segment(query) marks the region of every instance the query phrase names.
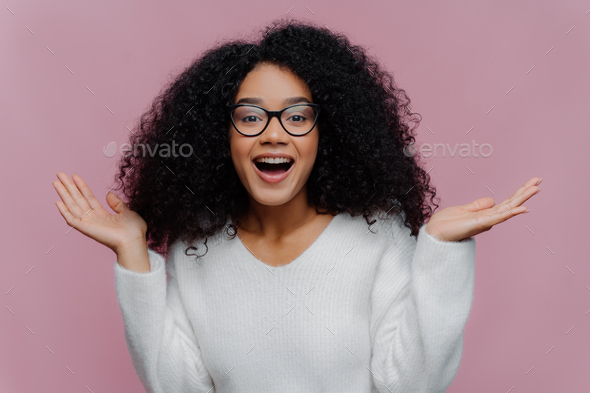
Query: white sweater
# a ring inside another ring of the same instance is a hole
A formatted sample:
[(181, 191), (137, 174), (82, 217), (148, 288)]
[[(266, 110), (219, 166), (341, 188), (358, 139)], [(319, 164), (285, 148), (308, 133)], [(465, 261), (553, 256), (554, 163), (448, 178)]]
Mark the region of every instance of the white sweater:
[(444, 392), (455, 378), (462, 357), (463, 331), (472, 305), (475, 267), (475, 242), (473, 238), (460, 242), (443, 242), (428, 234), (422, 226), (417, 241), (398, 218), (380, 219), (369, 229), (364, 218), (342, 213), (335, 217), (315, 242), (288, 266), (272, 267), (255, 258), (237, 236), (231, 241), (221, 232), (207, 240), (208, 253), (198, 262), (184, 254), (185, 244), (177, 241), (169, 250), (166, 263), (161, 255), (148, 248), (151, 271), (142, 273), (127, 270), (114, 262), (116, 291), (124, 322), (126, 341), (136, 372), (149, 393), (209, 392), (226, 393), (286, 392), (291, 393), (361, 393)]

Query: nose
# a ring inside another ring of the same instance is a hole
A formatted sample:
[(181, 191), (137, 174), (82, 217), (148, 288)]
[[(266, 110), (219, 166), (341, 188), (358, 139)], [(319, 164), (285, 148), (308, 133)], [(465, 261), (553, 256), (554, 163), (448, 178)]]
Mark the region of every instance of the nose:
[(260, 136), (260, 143), (268, 142), (277, 143), (288, 143), (289, 139), (289, 135), (280, 123), (278, 118), (275, 115), (270, 121), (267, 127), (264, 131)]

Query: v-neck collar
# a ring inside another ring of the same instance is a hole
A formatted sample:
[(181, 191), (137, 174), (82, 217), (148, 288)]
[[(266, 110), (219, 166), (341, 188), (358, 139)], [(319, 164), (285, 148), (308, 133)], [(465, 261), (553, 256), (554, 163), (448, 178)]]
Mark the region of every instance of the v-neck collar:
[(272, 272), (277, 270), (282, 271), (295, 268), (302, 263), (302, 261), (309, 259), (309, 256), (317, 249), (323, 246), (329, 239), (336, 225), (335, 221), (341, 218), (342, 212), (333, 217), (327, 226), (314, 241), (311, 245), (292, 261), (287, 264), (279, 266), (272, 266), (255, 257), (250, 251), (242, 242), (238, 235), (235, 236), (234, 241), (236, 240), (238, 252), (243, 255), (248, 262), (257, 267), (267, 268)]

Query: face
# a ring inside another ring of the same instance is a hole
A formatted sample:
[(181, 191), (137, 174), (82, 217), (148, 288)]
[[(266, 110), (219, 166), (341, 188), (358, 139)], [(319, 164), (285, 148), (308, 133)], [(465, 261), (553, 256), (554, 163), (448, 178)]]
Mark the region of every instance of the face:
[[(301, 193), (306, 193), (306, 183), (312, 170), (317, 155), (319, 136), (317, 124), (308, 134), (301, 136), (292, 136), (285, 131), (277, 118), (273, 117), (264, 132), (258, 136), (250, 137), (240, 134), (230, 122), (230, 147), (231, 157), (238, 176), (252, 199), (263, 205), (276, 206), (285, 204)], [(292, 104), (307, 102), (303, 99), (288, 103), (284, 100), (295, 97), (303, 97), (313, 104), (311, 92), (305, 83), (290, 71), (271, 64), (259, 64), (244, 79), (233, 103), (249, 103), (260, 106), (270, 111), (279, 111)], [(283, 169), (289, 165), (256, 164), (254, 159), (269, 152), (291, 157), (293, 161), (287, 172)], [(246, 98), (259, 100), (259, 102), (239, 102)], [(261, 121), (255, 117), (248, 117), (249, 121)], [(301, 117), (292, 117), (295, 122)]]

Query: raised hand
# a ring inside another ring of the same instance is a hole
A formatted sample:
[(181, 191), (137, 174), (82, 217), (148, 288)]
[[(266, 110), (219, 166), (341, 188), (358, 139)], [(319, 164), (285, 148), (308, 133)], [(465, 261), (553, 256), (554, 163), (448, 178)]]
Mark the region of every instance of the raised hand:
[(515, 192), (511, 197), (496, 205), (493, 198), (487, 197), (478, 199), (466, 205), (449, 207), (437, 212), (432, 216), (425, 229), (430, 234), (440, 240), (445, 241), (460, 241), (489, 230), (494, 226), (511, 218), (517, 215), (528, 212), (528, 209), (522, 205), (524, 202), (540, 191), (539, 185), (543, 179), (536, 177), (530, 180)]
[(69, 177), (62, 172), (58, 172), (56, 177), (60, 178), (52, 183), (62, 200), (55, 202), (58, 208), (68, 225), (73, 226), (76, 230), (108, 247), (117, 253), (126, 247), (130, 247), (145, 243), (145, 237), (148, 226), (141, 216), (127, 207), (125, 203), (112, 192), (107, 193), (106, 198), (107, 203), (117, 214), (112, 214), (102, 207), (83, 180), (76, 174), (72, 175), (73, 183)]

